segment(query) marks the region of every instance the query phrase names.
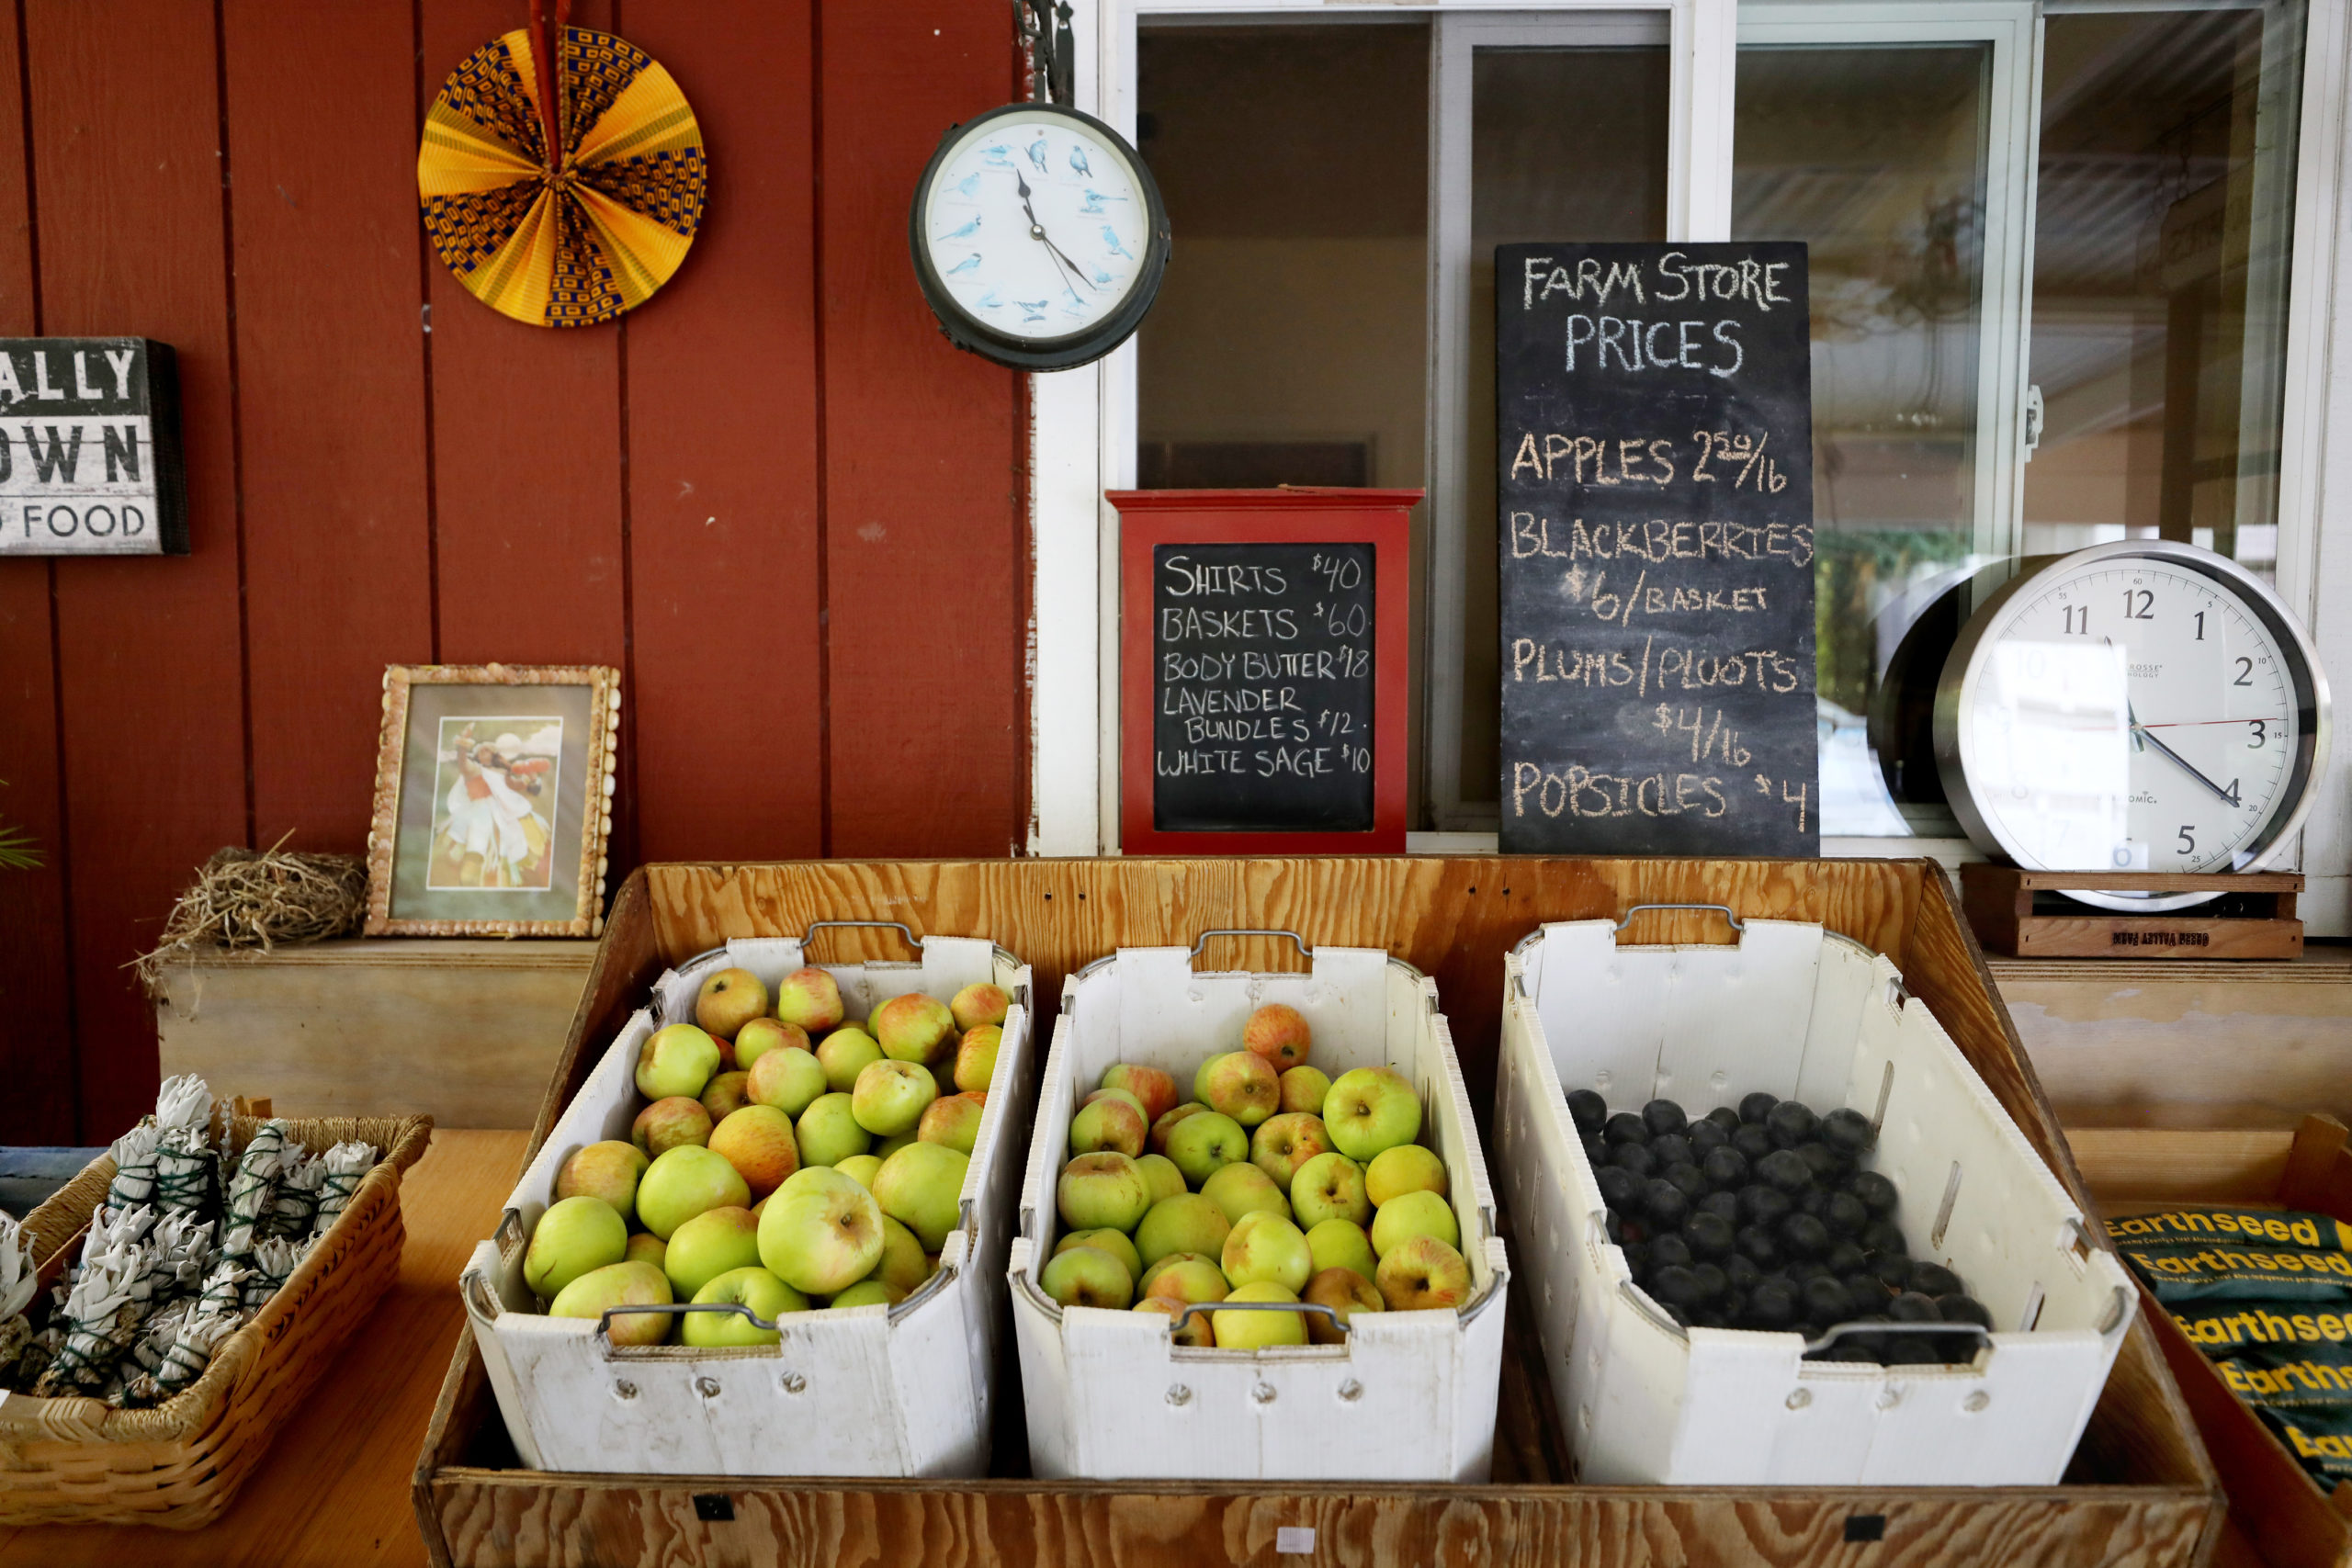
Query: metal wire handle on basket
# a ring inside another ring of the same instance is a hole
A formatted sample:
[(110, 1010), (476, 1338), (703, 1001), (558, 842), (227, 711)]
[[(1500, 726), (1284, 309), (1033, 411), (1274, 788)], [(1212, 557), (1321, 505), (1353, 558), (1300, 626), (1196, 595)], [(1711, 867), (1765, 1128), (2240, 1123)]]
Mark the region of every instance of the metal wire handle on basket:
[(807, 927), (801, 938), (804, 955), (816, 931), (831, 928), (876, 928), (897, 930), (910, 947), (920, 953), (923, 946), (923, 939), (917, 937), (909, 926), (899, 921), (877, 920), (835, 919), (815, 921)]
[(1342, 1336), (1350, 1332), (1349, 1325), (1331, 1306), (1318, 1303), (1298, 1302), (1221, 1302), (1187, 1303), (1172, 1315), (1168, 1331), (1172, 1335), (1195, 1314), (1232, 1311), (1264, 1311), (1324, 1316)]
[(1187, 955), (1187, 963), (1197, 959), (1210, 939), (1217, 937), (1285, 937), (1292, 941), (1302, 958), (1311, 964), (1315, 955), (1297, 932), (1284, 929), (1251, 928), (1217, 928), (1202, 932)]
[(1612, 928), (1615, 932), (1622, 933), (1636, 916), (1646, 911), (1716, 912), (1724, 916), (1734, 932), (1744, 933), (1745, 923), (1730, 907), (1721, 904), (1689, 902), (1642, 903), (1630, 908)]

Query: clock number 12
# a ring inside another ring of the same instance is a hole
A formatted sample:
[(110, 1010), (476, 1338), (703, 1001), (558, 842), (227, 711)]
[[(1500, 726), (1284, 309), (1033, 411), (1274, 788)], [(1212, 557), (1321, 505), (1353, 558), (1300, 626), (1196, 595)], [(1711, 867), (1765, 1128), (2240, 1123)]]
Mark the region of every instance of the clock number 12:
[(2124, 616), (2128, 619), (2153, 619), (2153, 591), (2136, 590), (2127, 588), (2124, 592)]

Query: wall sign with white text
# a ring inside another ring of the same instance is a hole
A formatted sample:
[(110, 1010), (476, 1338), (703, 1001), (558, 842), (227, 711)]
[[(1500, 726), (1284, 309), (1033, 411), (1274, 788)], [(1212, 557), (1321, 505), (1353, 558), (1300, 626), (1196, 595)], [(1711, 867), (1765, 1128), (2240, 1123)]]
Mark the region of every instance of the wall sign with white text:
[(0, 339), (0, 556), (187, 555), (189, 547), (175, 362), (170, 344), (127, 337)]

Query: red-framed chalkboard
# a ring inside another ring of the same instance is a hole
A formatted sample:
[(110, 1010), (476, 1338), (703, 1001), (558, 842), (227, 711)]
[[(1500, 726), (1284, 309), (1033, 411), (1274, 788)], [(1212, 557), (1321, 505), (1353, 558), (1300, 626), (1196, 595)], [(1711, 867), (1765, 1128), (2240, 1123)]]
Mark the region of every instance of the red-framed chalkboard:
[(1287, 487), (1282, 490), (1109, 491), (1121, 514), (1121, 849), (1143, 853), (1395, 853), (1406, 849), (1407, 709), (1408, 684), (1408, 513), (1422, 491)]

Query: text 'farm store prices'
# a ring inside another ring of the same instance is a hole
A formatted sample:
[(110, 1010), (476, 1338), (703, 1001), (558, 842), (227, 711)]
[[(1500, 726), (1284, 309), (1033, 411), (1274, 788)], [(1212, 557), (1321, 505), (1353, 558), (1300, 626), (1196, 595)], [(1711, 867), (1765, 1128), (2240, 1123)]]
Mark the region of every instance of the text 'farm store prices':
[(0, 555), (187, 554), (188, 546), (175, 358), (171, 347), (146, 339), (0, 339)]

